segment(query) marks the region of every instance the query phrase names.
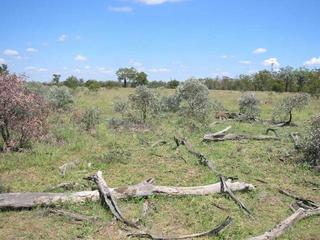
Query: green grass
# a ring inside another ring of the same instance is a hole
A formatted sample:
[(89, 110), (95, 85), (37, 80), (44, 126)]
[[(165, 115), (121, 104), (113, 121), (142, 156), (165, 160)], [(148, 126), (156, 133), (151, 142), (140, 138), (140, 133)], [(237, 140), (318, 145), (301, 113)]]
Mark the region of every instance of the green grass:
[[(264, 133), (268, 125), (243, 123), (228, 121), (207, 128), (191, 129), (174, 114), (159, 117), (151, 122), (151, 130), (147, 132), (120, 132), (109, 129), (106, 120), (116, 115), (112, 110), (112, 99), (118, 96), (126, 99), (133, 89), (111, 89), (87, 94), (77, 93), (76, 110), (83, 110), (88, 107), (99, 107), (102, 111), (103, 120), (98, 127), (96, 134), (92, 136), (83, 131), (72, 122), (72, 112), (51, 116), (51, 130), (59, 140), (46, 143), (36, 144), (33, 150), (29, 152), (0, 154), (0, 177), (3, 184), (10, 187), (12, 192), (35, 191), (43, 191), (62, 182), (73, 181), (86, 185), (84, 177), (101, 170), (109, 186), (120, 186), (138, 183), (153, 176), (157, 184), (166, 185), (188, 186), (210, 184), (218, 181), (218, 177), (210, 172), (206, 167), (198, 164), (197, 160), (181, 147), (181, 153), (187, 164), (175, 154), (173, 136), (179, 134), (186, 136), (196, 149), (200, 151), (213, 161), (217, 169), (225, 175), (237, 177), (242, 181), (254, 184), (256, 188), (255, 192), (235, 193), (252, 211), (255, 218), (251, 219), (239, 209), (232, 200), (220, 195), (193, 197), (151, 197), (150, 201), (154, 206), (143, 221), (148, 230), (158, 234), (184, 234), (205, 231), (220, 223), (229, 214), (234, 220), (233, 224), (219, 235), (218, 239), (245, 239), (250, 236), (260, 234), (271, 228), (280, 221), (291, 214), (289, 207), (293, 200), (278, 193), (277, 188), (287, 189), (301, 196), (320, 202), (319, 188), (312, 186), (310, 182), (320, 184), (319, 175), (302, 164), (289, 160), (281, 161), (287, 153), (297, 155), (293, 151), (293, 144), (288, 136), (289, 132), (297, 131), (303, 134), (311, 116), (320, 112), (320, 100), (313, 100), (304, 111), (294, 113), (294, 122), (299, 126), (279, 129), (281, 142), (268, 141), (264, 142), (252, 141), (235, 142), (201, 143), (202, 135), (207, 132), (220, 130), (231, 124), (233, 133)], [(125, 234), (111, 221), (113, 216), (98, 203), (89, 202), (84, 204), (67, 204), (60, 207), (84, 214), (97, 216), (102, 219), (97, 224), (91, 223), (76, 224), (63, 217), (42, 215), (41, 210), (0, 212), (0, 239), (126, 239)], [(310, 218), (300, 222), (280, 239), (317, 239), (320, 235), (320, 218)], [(232, 91), (211, 91), (210, 96), (219, 100), (229, 109), (237, 111), (240, 92)], [(145, 199), (132, 199), (118, 202), (122, 210), (129, 219), (138, 218)], [(262, 119), (271, 119), (272, 104), (281, 98), (285, 94), (259, 93), (256, 94), (262, 103)], [(112, 161), (103, 156), (119, 145), (131, 153), (122, 160)], [(63, 179), (59, 173), (59, 166), (72, 160), (80, 160), (80, 165), (68, 172)], [(143, 144), (142, 139), (151, 143), (161, 138), (166, 140), (170, 143), (153, 149)], [(222, 205), (227, 210), (219, 210), (214, 204)], [(269, 183), (262, 184), (256, 179), (261, 179)]]

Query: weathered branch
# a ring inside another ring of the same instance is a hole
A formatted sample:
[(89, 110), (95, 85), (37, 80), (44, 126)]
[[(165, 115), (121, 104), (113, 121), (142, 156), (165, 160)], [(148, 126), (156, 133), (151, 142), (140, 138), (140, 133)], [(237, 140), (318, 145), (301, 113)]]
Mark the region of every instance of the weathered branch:
[(136, 224), (126, 219), (122, 214), (113, 195), (102, 176), (102, 172), (98, 171), (96, 174), (88, 178), (90, 180), (94, 181), (97, 185), (100, 195), (101, 200), (103, 204), (107, 205), (110, 210), (115, 218), (119, 221), (120, 221), (131, 227), (133, 227), (137, 228)]
[(201, 237), (212, 237), (217, 235), (226, 227), (232, 223), (232, 221), (231, 217), (228, 217), (224, 220), (225, 221), (215, 228), (209, 231), (205, 232), (187, 235), (177, 236), (170, 237), (156, 236), (150, 233), (145, 232), (131, 233), (126, 236), (130, 237), (145, 238), (155, 240), (172, 240), (187, 239), (191, 239)]
[(260, 236), (250, 238), (247, 240), (269, 240), (277, 238), (287, 231), (286, 230), (300, 220), (304, 219), (305, 218), (316, 215), (320, 215), (320, 208), (315, 209), (311, 210), (306, 210), (302, 208), (300, 208), (297, 210), (290, 216), (284, 220), (279, 224), (276, 227)]
[(225, 178), (224, 176), (220, 176), (221, 186), (221, 192), (225, 192), (228, 193), (229, 196), (237, 203), (240, 208), (244, 210), (244, 211), (250, 215), (251, 215), (251, 213), (247, 207), (237, 198), (229, 188), (226, 183)]
[(295, 132), (293, 133), (289, 133), (289, 135), (291, 138), (293, 140), (295, 149), (299, 149), (301, 147), (300, 142), (299, 133)]
[(163, 145), (167, 143), (167, 141), (165, 140), (159, 139), (161, 140), (159, 140), (155, 142), (151, 145), (152, 149), (154, 147)]
[(215, 171), (212, 161), (208, 160), (202, 153), (198, 152), (195, 151), (192, 146), (186, 139), (186, 138), (179, 139), (175, 137), (174, 138), (174, 139), (178, 148), (181, 145), (185, 145), (188, 151), (197, 158), (198, 158), (200, 164), (207, 166), (211, 171)]
[(279, 138), (279, 134), (277, 133), (277, 129), (272, 128), (268, 128), (266, 131), (266, 135), (268, 135), (268, 134), (271, 130), (275, 135), (278, 139)]
[(235, 134), (226, 134), (226, 133), (231, 127), (232, 126), (227, 127), (227, 128), (215, 133), (209, 133), (204, 135), (203, 140), (204, 142), (215, 141), (237, 140), (249, 139), (250, 140), (280, 140), (278, 136), (274, 137), (275, 136), (263, 135), (255, 135)]
[[(62, 203), (73, 203), (89, 201), (96, 201), (100, 199), (98, 191), (81, 191), (83, 192), (63, 193), (45, 193), (37, 192), (15, 193), (6, 193), (0, 194), (0, 209), (12, 209), (31, 208), (39, 206), (50, 206)], [(196, 196), (200, 195), (208, 195), (217, 193), (221, 193), (221, 182), (203, 186), (186, 187), (164, 186), (155, 185), (149, 180), (148, 180), (139, 184), (130, 186), (109, 189), (112, 194), (116, 199), (120, 199), (136, 197), (145, 197), (153, 195), (181, 196), (192, 195)], [(239, 191), (254, 190), (254, 185), (242, 182), (233, 182), (227, 179), (226, 184), (232, 191)]]

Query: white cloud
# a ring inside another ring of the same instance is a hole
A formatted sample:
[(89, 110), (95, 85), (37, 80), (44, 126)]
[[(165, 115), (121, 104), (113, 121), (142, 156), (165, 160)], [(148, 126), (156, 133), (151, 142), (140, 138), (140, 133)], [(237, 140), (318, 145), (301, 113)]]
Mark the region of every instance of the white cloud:
[(65, 42), (65, 40), (66, 40), (68, 36), (65, 34), (61, 34), (63, 35), (59, 36), (58, 41), (61, 42)]
[(245, 60), (240, 60), (239, 63), (242, 64), (247, 65), (251, 64), (251, 61)]
[(32, 53), (38, 52), (38, 49), (32, 48), (27, 48), (26, 51)]
[(184, 0), (135, 0), (138, 2), (149, 5), (157, 5), (166, 3), (171, 2), (181, 2)]
[(230, 59), (236, 57), (232, 55), (223, 54), (225, 55), (223, 55), (219, 56), (223, 59)]
[(91, 68), (89, 65), (85, 65), (87, 66), (83, 67), (87, 70)]
[(5, 64), (6, 63), (5, 59), (1, 58), (0, 59), (0, 64)]
[(170, 72), (170, 69), (166, 68), (152, 68), (148, 70), (150, 71), (148, 72), (159, 73)]
[(272, 57), (274, 58), (271, 58), (264, 60), (263, 65), (266, 66), (272, 66), (276, 67), (280, 66), (280, 64), (278, 60), (279, 59)]
[(39, 68), (32, 66), (27, 66), (29, 67), (25, 67), (26, 72), (27, 71), (34, 72), (46, 72), (49, 70), (46, 68)]
[(97, 71), (98, 69), (99, 73), (104, 74), (111, 74), (114, 72), (112, 70), (104, 67), (97, 67)]
[(267, 52), (267, 49), (265, 48), (258, 48), (256, 49), (251, 53), (256, 54), (261, 54)]
[(109, 11), (114, 12), (125, 13), (129, 13), (133, 11), (133, 9), (131, 7), (127, 6), (119, 7), (115, 7), (109, 6), (108, 9)]
[(3, 54), (7, 56), (11, 56), (18, 57), (19, 56), (19, 52), (17, 50), (9, 49), (5, 49), (3, 52)]
[(320, 57), (316, 58), (317, 57), (314, 57), (304, 63), (305, 66), (307, 66), (320, 65)]
[(87, 58), (86, 57), (79, 54), (75, 56), (74, 60), (79, 61), (87, 61)]

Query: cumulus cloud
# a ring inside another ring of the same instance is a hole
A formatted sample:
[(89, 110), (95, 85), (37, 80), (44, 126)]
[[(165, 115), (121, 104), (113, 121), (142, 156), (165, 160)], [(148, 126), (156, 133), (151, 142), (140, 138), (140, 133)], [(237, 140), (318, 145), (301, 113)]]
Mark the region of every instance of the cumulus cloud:
[(3, 52), (3, 54), (7, 56), (11, 56), (18, 57), (19, 56), (19, 52), (17, 50), (9, 49), (5, 49)]
[(271, 58), (264, 60), (263, 65), (266, 66), (272, 66), (276, 67), (280, 66), (280, 64), (278, 60), (279, 59), (272, 57), (274, 58)]
[(0, 64), (5, 64), (6, 63), (5, 59), (1, 58), (0, 59)]
[(87, 58), (86, 57), (79, 54), (75, 56), (74, 60), (79, 61), (87, 61)]
[(114, 12), (125, 13), (129, 13), (133, 11), (133, 9), (132, 8), (128, 6), (118, 7), (109, 6), (108, 9), (109, 11)]
[(267, 52), (267, 49), (265, 48), (258, 48), (254, 50), (253, 53), (254, 54), (261, 54)]
[(61, 34), (63, 35), (59, 36), (58, 41), (61, 42), (65, 42), (68, 36), (65, 34)]
[(318, 57), (314, 57), (304, 63), (305, 66), (309, 66), (320, 65), (320, 57), (316, 58)]
[(152, 68), (148, 70), (150, 71), (148, 72), (159, 73), (170, 72), (170, 69), (166, 68)]
[(27, 52), (33, 53), (38, 52), (38, 49), (32, 48), (27, 48), (26, 51)]
[(239, 63), (242, 64), (247, 65), (251, 64), (251, 61), (247, 60), (240, 60)]
[(136, 2), (137, 2), (149, 5), (157, 5), (166, 3), (171, 2), (181, 2), (184, 0), (136, 0)]

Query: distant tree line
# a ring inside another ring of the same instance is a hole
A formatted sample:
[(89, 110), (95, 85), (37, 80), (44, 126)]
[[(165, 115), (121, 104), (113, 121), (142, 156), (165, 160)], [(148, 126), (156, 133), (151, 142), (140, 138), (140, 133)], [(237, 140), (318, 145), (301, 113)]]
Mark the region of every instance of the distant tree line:
[[(294, 68), (287, 66), (276, 71), (262, 70), (252, 74), (243, 74), (237, 77), (230, 77), (202, 78), (198, 79), (206, 85), (209, 89), (222, 90), (255, 91), (293, 92), (306, 92), (316, 96), (320, 96), (320, 69)], [(143, 85), (146, 85), (151, 88), (155, 88), (162, 87), (175, 89), (180, 83), (178, 80), (162, 81), (149, 81), (148, 76), (145, 72), (140, 72), (132, 67), (129, 68), (121, 68), (116, 71), (117, 81), (110, 80), (104, 81), (98, 81), (93, 79), (85, 80), (74, 76), (70, 76), (63, 81), (61, 81), (61, 75), (57, 74), (53, 74), (52, 80), (48, 85), (63, 85), (68, 87), (74, 89), (80, 86), (86, 87), (91, 90), (96, 90), (102, 87), (106, 88), (121, 87), (135, 87)], [(7, 66), (3, 64), (0, 67), (0, 72), (8, 72)]]

